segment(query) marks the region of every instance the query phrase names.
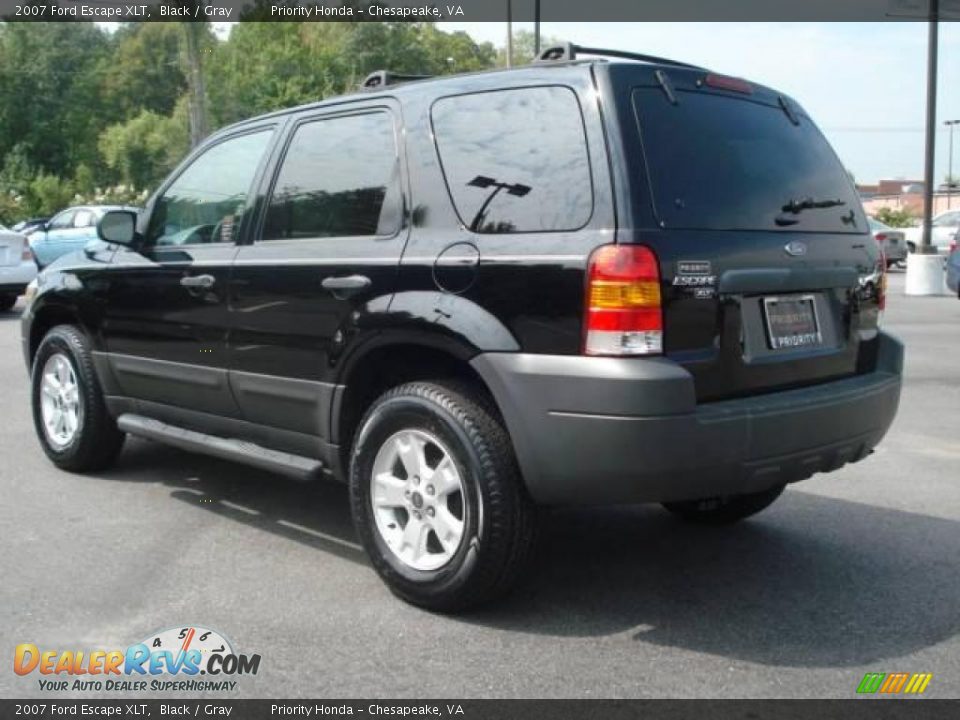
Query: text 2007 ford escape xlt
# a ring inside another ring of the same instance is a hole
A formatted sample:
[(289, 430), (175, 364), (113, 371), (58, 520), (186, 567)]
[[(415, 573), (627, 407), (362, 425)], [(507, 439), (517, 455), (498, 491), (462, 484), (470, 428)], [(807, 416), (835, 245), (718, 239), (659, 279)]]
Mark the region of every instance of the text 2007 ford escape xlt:
[(98, 226), (103, 243), (59, 260), (41, 274), (23, 321), (23, 349), (32, 374), (34, 419), (41, 444), (55, 465), (83, 473), (114, 462), (126, 433), (302, 477), (326, 476), (349, 483), (354, 524), (375, 568), (396, 595), (423, 606), (449, 611), (490, 600), (513, 584), (532, 547), (539, 505), (657, 502), (687, 520), (720, 525), (746, 517), (774, 502), (786, 484), (863, 459), (886, 433), (898, 406), (903, 350), (879, 325), (884, 303), (883, 262), (851, 182), (821, 133), (795, 100), (768, 88), (676, 62), (636, 54), (591, 50), (592, 59), (578, 59), (576, 46), (563, 46), (525, 68), (415, 81), (379, 71), (356, 94), (255, 118), (215, 133), (179, 166), (139, 213), (109, 212)]

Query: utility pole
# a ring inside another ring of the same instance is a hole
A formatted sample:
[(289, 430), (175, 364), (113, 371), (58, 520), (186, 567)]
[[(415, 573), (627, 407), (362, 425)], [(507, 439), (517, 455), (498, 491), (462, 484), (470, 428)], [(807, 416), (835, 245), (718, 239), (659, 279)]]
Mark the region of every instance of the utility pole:
[(953, 134), (954, 126), (960, 124), (960, 119), (946, 120), (944, 123), (949, 129), (949, 142), (948, 165), (947, 188), (947, 208), (951, 210), (952, 204), (952, 200), (953, 188), (956, 183), (956, 179), (953, 174)]

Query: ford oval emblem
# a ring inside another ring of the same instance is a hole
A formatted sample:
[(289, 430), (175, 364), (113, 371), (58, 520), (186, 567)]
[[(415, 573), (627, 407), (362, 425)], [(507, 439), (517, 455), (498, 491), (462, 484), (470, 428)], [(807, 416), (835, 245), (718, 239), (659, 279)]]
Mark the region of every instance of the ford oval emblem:
[(807, 245), (800, 241), (792, 241), (783, 248), (788, 254), (795, 257), (804, 256), (807, 251)]

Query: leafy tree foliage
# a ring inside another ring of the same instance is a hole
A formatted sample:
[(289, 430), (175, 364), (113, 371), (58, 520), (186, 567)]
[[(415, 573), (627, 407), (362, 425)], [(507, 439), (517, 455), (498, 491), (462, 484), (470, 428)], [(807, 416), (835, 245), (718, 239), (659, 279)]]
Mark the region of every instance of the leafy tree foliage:
[[(431, 23), (330, 22), (326, 23), (245, 22), (234, 26), (228, 38), (217, 39), (206, 24), (187, 28), (185, 23), (123, 23), (112, 33), (93, 23), (0, 23), (0, 222), (12, 223), (29, 214), (51, 214), (77, 199), (121, 198), (127, 203), (154, 187), (189, 149), (190, 126), (212, 130), (263, 112), (303, 104), (353, 90), (366, 75), (377, 69), (432, 75), (485, 69), (498, 64), (497, 48), (488, 43), (478, 44), (464, 33), (450, 33)], [(196, 85), (198, 66), (203, 73)]]
[(875, 214), (876, 219), (893, 228), (907, 228), (915, 225), (915, 218), (910, 212), (905, 209), (897, 209), (886, 207), (881, 207)]

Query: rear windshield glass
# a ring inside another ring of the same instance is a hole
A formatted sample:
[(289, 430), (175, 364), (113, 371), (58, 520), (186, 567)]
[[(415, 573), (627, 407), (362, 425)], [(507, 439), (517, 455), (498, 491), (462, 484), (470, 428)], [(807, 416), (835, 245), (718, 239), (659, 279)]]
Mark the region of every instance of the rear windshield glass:
[[(703, 92), (678, 92), (676, 106), (667, 101), (661, 88), (635, 88), (632, 99), (640, 128), (658, 218), (669, 228), (865, 233), (867, 226), (851, 182), (834, 152), (809, 118), (799, 112), (795, 114), (799, 124), (792, 123), (782, 108), (753, 101)], [(826, 207), (803, 207), (808, 199)]]

